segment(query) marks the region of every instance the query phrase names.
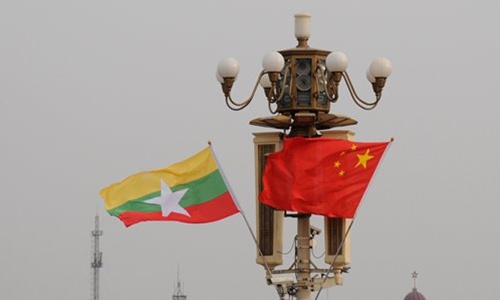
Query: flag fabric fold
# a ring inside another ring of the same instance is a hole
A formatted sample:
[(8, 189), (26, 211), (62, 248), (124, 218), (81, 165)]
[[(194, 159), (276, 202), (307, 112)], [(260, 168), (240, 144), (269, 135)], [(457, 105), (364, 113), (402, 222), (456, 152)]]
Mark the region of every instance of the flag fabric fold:
[(210, 148), (209, 147), (182, 161), (162, 169), (141, 172), (130, 176), (101, 190), (100, 194), (105, 203), (105, 208), (110, 215), (117, 217), (128, 227), (139, 222), (150, 221), (176, 221), (188, 223), (204, 223), (213, 222), (236, 214), (239, 210), (231, 194)]
[(319, 137), (320, 138), (310, 138), (297, 137), (284, 139), (283, 150), (268, 155), (264, 172), (262, 177), (263, 189), (259, 196), (261, 202), (277, 209), (325, 216), (335, 218), (353, 218), (374, 173), (387, 147), (389, 142), (368, 143)]

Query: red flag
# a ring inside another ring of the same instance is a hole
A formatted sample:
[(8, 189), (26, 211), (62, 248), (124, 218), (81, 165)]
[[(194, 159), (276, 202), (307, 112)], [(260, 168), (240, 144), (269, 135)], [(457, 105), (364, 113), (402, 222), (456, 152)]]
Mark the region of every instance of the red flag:
[(342, 218), (353, 218), (359, 204), (389, 142), (366, 143), (326, 138), (307, 138), (298, 137), (285, 139), (282, 151), (273, 153), (268, 156), (264, 173), (262, 177), (263, 189), (259, 197), (260, 201), (279, 210), (284, 210)]

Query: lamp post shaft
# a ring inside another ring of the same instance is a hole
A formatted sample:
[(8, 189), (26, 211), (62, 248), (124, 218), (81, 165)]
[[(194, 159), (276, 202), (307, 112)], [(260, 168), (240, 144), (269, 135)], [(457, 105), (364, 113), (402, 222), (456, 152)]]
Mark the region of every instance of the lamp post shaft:
[(297, 220), (297, 267), (298, 271), (297, 276), (297, 281), (299, 288), (296, 295), (297, 300), (311, 300), (311, 292), (308, 287), (310, 283), (311, 279), (310, 273), (311, 265), (310, 255), (311, 247), (311, 243), (309, 231), (310, 231), (310, 215), (304, 214), (300, 214)]

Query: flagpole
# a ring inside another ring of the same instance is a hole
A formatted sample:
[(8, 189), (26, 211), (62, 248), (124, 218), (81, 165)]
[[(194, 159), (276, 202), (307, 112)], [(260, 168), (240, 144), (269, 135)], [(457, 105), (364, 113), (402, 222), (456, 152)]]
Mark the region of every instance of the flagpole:
[[(328, 276), (331, 272), (339, 254), (348, 235), (349, 234), (355, 219), (363, 201), (361, 201), (355, 214), (343, 238), (336, 251), (335, 255), (325, 276), (324, 282), (326, 282)], [(394, 141), (394, 137), (391, 137), (391, 138), (380, 160), (379, 165), (381, 164), (393, 141)], [(323, 286), (321, 286), (315, 298), (315, 300), (317, 300), (323, 288)], [(376, 168), (372, 178), (372, 181), (375, 176), (378, 170), (378, 168)], [(365, 192), (365, 195), (369, 189), (370, 185), (370, 182)], [(363, 197), (364, 199), (364, 194)]]
[[(328, 270), (326, 274), (325, 275), (323, 283), (324, 284), (328, 278), (328, 276), (331, 272), (339, 254), (348, 235), (354, 223), (354, 218), (353, 218), (341, 241), (341, 242), (337, 248), (336, 252)], [(321, 292), (323, 288), (323, 285), (321, 285), (320, 288), (317, 293), (315, 299), (316, 300), (318, 299)]]
[[(331, 264), (325, 276), (324, 283), (325, 283), (328, 277), (328, 276), (331, 272), (340, 252), (347, 237), (353, 225), (358, 212), (363, 201), (361, 201), (355, 214), (338, 247), (335, 254)], [(381, 164), (393, 141), (394, 141), (394, 137), (391, 137), (391, 138), (380, 160), (379, 165)], [(321, 286), (315, 298), (315, 300), (317, 300), (323, 288), (323, 286)], [(372, 181), (375, 176), (378, 170), (378, 168), (376, 168), (375, 172), (372, 178)], [(368, 184), (367, 191), (366, 189), (365, 193), (365, 195), (368, 190), (370, 186), (370, 184)], [(364, 194), (363, 197), (364, 199)]]
[(269, 279), (272, 278), (272, 274), (271, 270), (268, 265), (265, 257), (262, 252), (256, 237), (241, 206), (234, 193), (229, 183), (226, 178), (225, 174), (213, 149), (211, 141), (208, 141), (208, 145), (215, 160), (225, 183), (228, 188), (228, 190), (232, 197), (239, 211), (242, 216), (249, 231), (251, 235), (258, 250), (259, 255), (263, 258), (264, 265)]

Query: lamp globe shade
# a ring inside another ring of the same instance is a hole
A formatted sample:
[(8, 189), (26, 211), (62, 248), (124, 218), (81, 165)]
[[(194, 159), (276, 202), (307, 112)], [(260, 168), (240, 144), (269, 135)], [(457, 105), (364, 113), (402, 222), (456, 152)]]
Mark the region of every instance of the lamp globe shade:
[(224, 84), (224, 79), (217, 71), (216, 74), (215, 73), (217, 81), (222, 84), (223, 82)]
[(389, 77), (392, 71), (392, 65), (390, 61), (386, 58), (384, 57), (380, 57), (375, 59), (371, 62), (369, 70), (370, 70), (370, 74), (375, 78), (376, 78), (380, 77), (385, 78)]
[(266, 74), (264, 74), (261, 78), (260, 83), (261, 87), (266, 88), (271, 88), (272, 86), (272, 84), (270, 80), (268, 75)]
[(239, 65), (236, 59), (235, 59), (231, 57), (226, 57), (219, 62), (217, 68), (217, 73), (223, 78), (236, 78), (239, 72)]
[(299, 13), (295, 14), (295, 37), (299, 39), (300, 38), (304, 38), (308, 39), (310, 37), (311, 29), (311, 16), (310, 14), (306, 12), (301, 12), (303, 13)]
[(263, 57), (262, 62), (262, 67), (264, 68), (265, 72), (281, 72), (284, 66), (284, 59), (282, 55), (278, 52), (274, 51), (270, 52), (269, 52)]
[(376, 82), (376, 78), (373, 76), (372, 75), (370, 71), (370, 69), (367, 69), (366, 73), (366, 77), (370, 83), (374, 83)]
[(343, 72), (347, 69), (348, 63), (348, 59), (346, 55), (342, 52), (332, 52), (327, 56), (326, 61), (326, 66), (329, 72)]

